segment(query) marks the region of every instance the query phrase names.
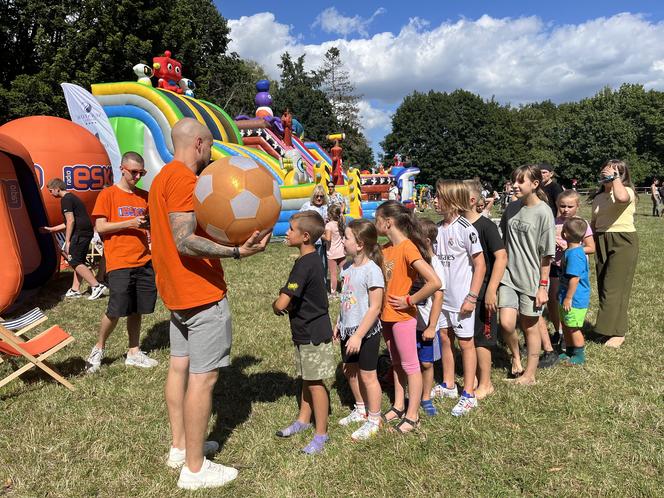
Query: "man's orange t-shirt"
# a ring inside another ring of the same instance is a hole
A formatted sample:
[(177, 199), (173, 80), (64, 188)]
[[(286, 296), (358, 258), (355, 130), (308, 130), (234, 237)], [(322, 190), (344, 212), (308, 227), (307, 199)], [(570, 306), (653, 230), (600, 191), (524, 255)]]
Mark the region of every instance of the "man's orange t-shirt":
[[(219, 260), (188, 257), (179, 254), (172, 235), (168, 214), (176, 212), (193, 212), (193, 196), (197, 176), (180, 161), (172, 161), (164, 166), (151, 184), (149, 195), (149, 208), (151, 228), (153, 265), (155, 269), (157, 288), (167, 308), (171, 310), (180, 310), (192, 308), (219, 301), (226, 295), (226, 287), (223, 271)], [(203, 235), (197, 228), (197, 235)]]
[(418, 275), (417, 271), (412, 266), (413, 263), (423, 258), (416, 246), (411, 240), (406, 239), (395, 246), (389, 243), (382, 247), (386, 280), (386, 286), (385, 299), (383, 309), (381, 316), (381, 320), (387, 322), (397, 322), (406, 321), (416, 317), (416, 307), (412, 306), (405, 310), (396, 310), (387, 302), (387, 297), (391, 295), (398, 296), (403, 296), (408, 295), (414, 282)]
[[(106, 268), (108, 272), (118, 269), (127, 268), (134, 268), (144, 266), (151, 258), (146, 230), (129, 228), (102, 236), (104, 244), (104, 255), (106, 259)], [(92, 218), (105, 218), (109, 222), (122, 222), (140, 216), (146, 215), (148, 210), (147, 192), (139, 189), (133, 192), (127, 192), (114, 185), (103, 189), (97, 197), (92, 214)]]

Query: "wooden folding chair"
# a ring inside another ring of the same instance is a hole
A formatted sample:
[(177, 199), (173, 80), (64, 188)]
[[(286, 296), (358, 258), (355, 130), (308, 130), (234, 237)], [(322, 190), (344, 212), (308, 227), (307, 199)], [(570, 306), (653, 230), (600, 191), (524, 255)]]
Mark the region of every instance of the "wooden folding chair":
[(42, 311), (40, 308), (36, 307), (20, 316), (10, 320), (2, 320), (0, 317), (0, 325), (13, 332), (16, 336), (20, 336), (35, 327), (45, 322), (48, 318)]
[(0, 388), (32, 368), (37, 367), (68, 388), (73, 391), (75, 387), (45, 361), (49, 357), (75, 340), (75, 339), (57, 325), (51, 327), (28, 341), (24, 341), (21, 337), (16, 336), (13, 332), (0, 325), (0, 353), (16, 358), (24, 357), (28, 362), (0, 381)]

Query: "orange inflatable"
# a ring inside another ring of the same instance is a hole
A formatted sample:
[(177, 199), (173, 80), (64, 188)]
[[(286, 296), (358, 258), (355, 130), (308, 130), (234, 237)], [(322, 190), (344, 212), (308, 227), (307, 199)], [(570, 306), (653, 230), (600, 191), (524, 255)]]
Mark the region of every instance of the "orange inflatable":
[(26, 149), (14, 139), (0, 134), (0, 252), (2, 256), (2, 263), (0, 267), (0, 312), (13, 303), (22, 289), (28, 290), (37, 288), (47, 281), (55, 271), (57, 262), (57, 252), (52, 236), (48, 234), (41, 234), (38, 228), (47, 224), (47, 220), (32, 159)]
[(68, 190), (76, 194), (84, 203), (89, 213), (92, 211), (97, 195), (104, 187), (113, 183), (113, 175), (110, 161), (103, 146), (95, 136), (83, 127), (65, 119), (49, 116), (32, 116), (12, 121), (0, 127), (0, 133), (10, 137), (21, 143), (28, 152), (34, 162), (35, 171), (48, 217), (48, 225), (57, 225), (64, 222), (60, 211), (60, 201), (50, 195), (46, 187), (49, 180), (56, 177), (64, 180)]
[(194, 209), (199, 226), (210, 236), (224, 245), (241, 245), (257, 230), (264, 230), (274, 226), (281, 212), (281, 197), (279, 188), (272, 175), (250, 158), (234, 156), (220, 159), (207, 166), (197, 180), (194, 198)]

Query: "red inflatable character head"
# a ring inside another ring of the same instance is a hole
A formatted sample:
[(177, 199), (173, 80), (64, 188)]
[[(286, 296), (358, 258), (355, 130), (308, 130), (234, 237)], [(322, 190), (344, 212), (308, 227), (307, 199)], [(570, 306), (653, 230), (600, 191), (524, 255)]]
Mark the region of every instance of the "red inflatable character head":
[(171, 52), (167, 50), (162, 57), (154, 57), (153, 62), (154, 76), (158, 78), (158, 88), (163, 88), (181, 94), (183, 93), (183, 89), (179, 86), (179, 82), (182, 78), (182, 66), (180, 62), (172, 58), (171, 57)]

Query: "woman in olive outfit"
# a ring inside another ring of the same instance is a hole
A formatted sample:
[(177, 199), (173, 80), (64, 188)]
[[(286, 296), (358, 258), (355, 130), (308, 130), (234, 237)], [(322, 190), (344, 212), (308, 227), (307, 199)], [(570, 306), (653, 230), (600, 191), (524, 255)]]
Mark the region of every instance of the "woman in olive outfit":
[(613, 159), (606, 162), (601, 169), (600, 178), (601, 185), (593, 200), (591, 225), (593, 230), (597, 249), (595, 254), (599, 307), (594, 332), (606, 338), (605, 344), (610, 347), (618, 348), (623, 344), (628, 328), (628, 312), (630, 295), (638, 257), (638, 239), (634, 223), (634, 215), (636, 208), (636, 194), (630, 178), (628, 166), (624, 161)]

